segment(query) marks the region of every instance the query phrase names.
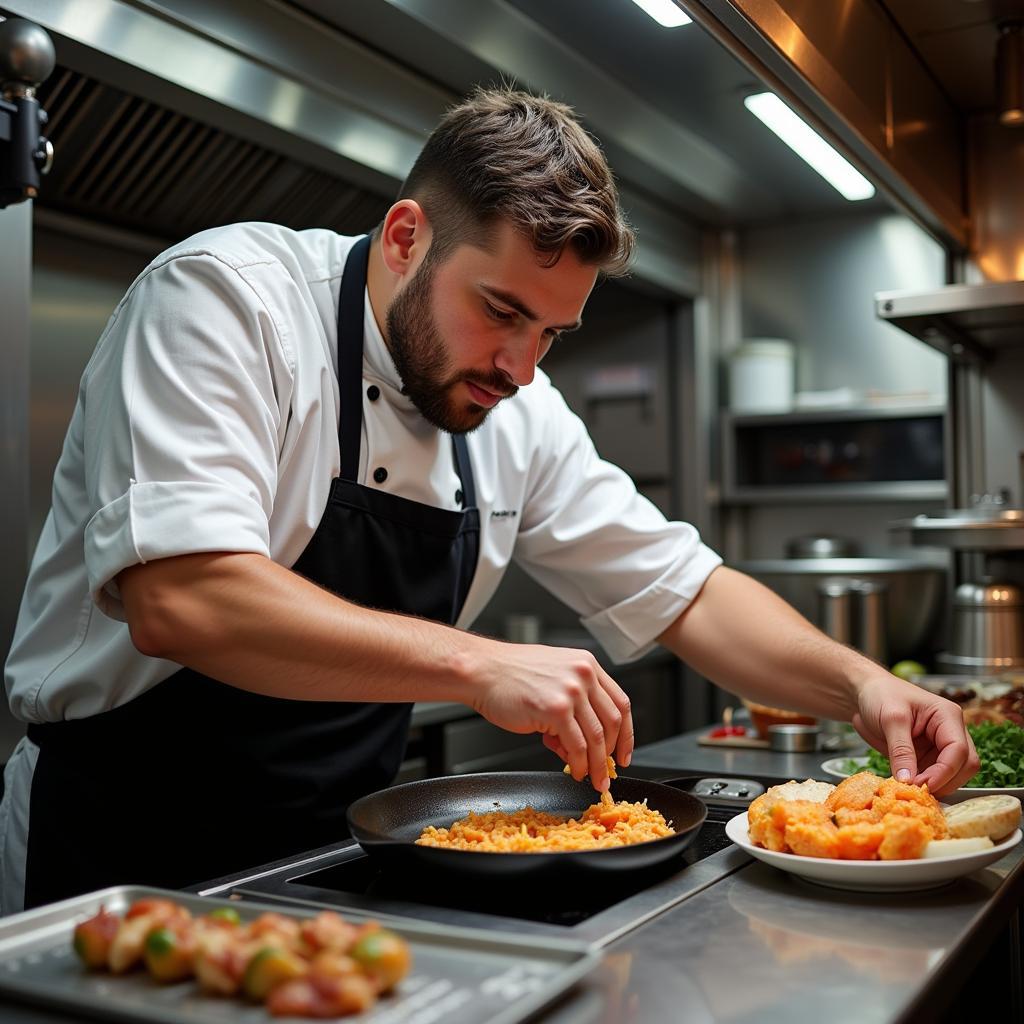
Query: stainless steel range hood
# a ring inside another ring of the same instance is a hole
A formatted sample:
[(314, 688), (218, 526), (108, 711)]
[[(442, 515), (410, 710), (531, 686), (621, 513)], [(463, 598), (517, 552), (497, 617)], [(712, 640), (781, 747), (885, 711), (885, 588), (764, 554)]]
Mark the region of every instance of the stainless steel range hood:
[(953, 285), (925, 292), (882, 292), (875, 295), (876, 315), (951, 357), (960, 360), (987, 360), (999, 349), (1024, 345), (1024, 280), (963, 285)]
[[(316, 225), (342, 231), (364, 230), (380, 217), (442, 111), (460, 94), (284, 0), (229, 0), (213, 5), (196, 0), (98, 0), (83, 6), (79, 0), (0, 0), (0, 13), (28, 17), (52, 33), (62, 65), (45, 98), (55, 106), (53, 138), (59, 155), (41, 205), (120, 228), (177, 238), (195, 229), (239, 218), (275, 220), (297, 227)], [(656, 165), (665, 163), (670, 133), (660, 120), (641, 131), (632, 117), (620, 131), (637, 148), (631, 181), (619, 183), (623, 204), (641, 239), (634, 267), (634, 281), (668, 295), (691, 297), (701, 293), (701, 234), (693, 223), (661, 201)], [(727, 205), (738, 171), (721, 160), (688, 165), (685, 184), (701, 183), (710, 200)], [(620, 106), (632, 112), (636, 97), (604, 75), (601, 80)], [(692, 139), (677, 132), (672, 156), (681, 177), (683, 156), (697, 149)], [(752, 174), (754, 196), (771, 197)], [(376, 0), (376, 12), (393, 10), (384, 0)]]

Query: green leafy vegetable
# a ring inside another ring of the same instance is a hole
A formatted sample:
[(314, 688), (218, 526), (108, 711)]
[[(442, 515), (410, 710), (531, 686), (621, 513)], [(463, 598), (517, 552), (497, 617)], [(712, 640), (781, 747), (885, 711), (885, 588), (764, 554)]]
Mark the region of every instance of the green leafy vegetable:
[(888, 778), (891, 774), (890, 760), (877, 751), (872, 749), (867, 752), (866, 758), (850, 759), (844, 763), (843, 768), (847, 773), (854, 774), (863, 771), (869, 771), (882, 777)]
[[(981, 763), (980, 771), (964, 785), (968, 788), (1024, 788), (1024, 729), (1010, 723), (986, 723), (971, 724), (967, 727), (976, 747)], [(887, 778), (892, 774), (889, 759), (877, 751), (870, 750), (863, 765), (858, 758), (845, 761), (844, 769), (851, 774), (866, 770)]]

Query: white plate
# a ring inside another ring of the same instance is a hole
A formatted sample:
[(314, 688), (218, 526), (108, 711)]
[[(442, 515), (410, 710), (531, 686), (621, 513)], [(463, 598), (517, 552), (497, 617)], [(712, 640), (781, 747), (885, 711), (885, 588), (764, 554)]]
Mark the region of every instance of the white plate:
[[(951, 793), (944, 795), (940, 799), (945, 803), (958, 803), (971, 798), (992, 795), (1004, 794), (1016, 797), (1024, 803), (1024, 788), (997, 788), (963, 787)], [(867, 763), (867, 757), (847, 757), (830, 758), (821, 764), (821, 769), (827, 774), (837, 778), (847, 778), (851, 773), (845, 769), (846, 763), (852, 761), (859, 765), (861, 769), (866, 769)]]
[(752, 856), (772, 866), (822, 885), (840, 889), (874, 892), (890, 892), (913, 891), (933, 888), (978, 870), (998, 860), (1022, 839), (1021, 829), (1017, 829), (1008, 837), (990, 849), (938, 858), (890, 861), (863, 861), (817, 858), (770, 851), (754, 845), (749, 839), (747, 813), (743, 812), (726, 823), (726, 833), (731, 840)]

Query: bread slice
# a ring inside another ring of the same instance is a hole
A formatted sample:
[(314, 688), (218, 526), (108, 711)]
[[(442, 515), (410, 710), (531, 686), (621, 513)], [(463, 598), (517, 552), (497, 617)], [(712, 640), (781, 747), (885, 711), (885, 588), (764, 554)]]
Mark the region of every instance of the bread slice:
[(991, 848), (994, 844), (991, 838), (984, 836), (977, 837), (931, 840), (926, 844), (923, 855), (924, 858), (937, 858), (966, 853), (977, 852)]
[(951, 837), (958, 838), (985, 836), (997, 841), (1010, 834), (1021, 822), (1021, 802), (1015, 797), (1001, 794), (975, 798), (947, 807), (944, 812)]

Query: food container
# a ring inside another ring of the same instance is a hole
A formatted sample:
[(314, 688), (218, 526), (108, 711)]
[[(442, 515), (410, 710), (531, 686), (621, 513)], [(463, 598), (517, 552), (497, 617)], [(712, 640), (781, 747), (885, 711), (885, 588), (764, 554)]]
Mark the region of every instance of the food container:
[(799, 713), (763, 705), (743, 699), (743, 704), (749, 711), (752, 724), (760, 737), (765, 739), (769, 738), (769, 728), (774, 725), (784, 724), (791, 725), (810, 725), (817, 726), (817, 718)]
[[(852, 583), (886, 583), (884, 607), (879, 610), (884, 623), (883, 634), (889, 660), (896, 661), (905, 658), (922, 658), (926, 653), (939, 648), (943, 605), (945, 600), (947, 570), (944, 564), (931, 558), (881, 557), (854, 557), (850, 558), (792, 558), (743, 561), (733, 566), (750, 575), (767, 586), (798, 610), (802, 615), (821, 626), (822, 598), (819, 588), (824, 583), (844, 583), (852, 589)], [(856, 642), (856, 636), (851, 634), (851, 642)]]
[(963, 583), (956, 590), (953, 603), (952, 642), (950, 650), (939, 655), (936, 661), (941, 668), (954, 672), (974, 671), (987, 672), (1012, 669), (1024, 665), (1024, 591), (1014, 584), (988, 581), (981, 583)]
[(812, 752), (816, 750), (819, 733), (819, 727), (815, 725), (789, 724), (778, 724), (770, 726), (767, 730), (771, 749), (775, 751), (790, 752)]
[(746, 413), (783, 412), (792, 409), (795, 386), (795, 359), (793, 343), (780, 339), (751, 339), (744, 342), (729, 355), (730, 406), (733, 411)]

